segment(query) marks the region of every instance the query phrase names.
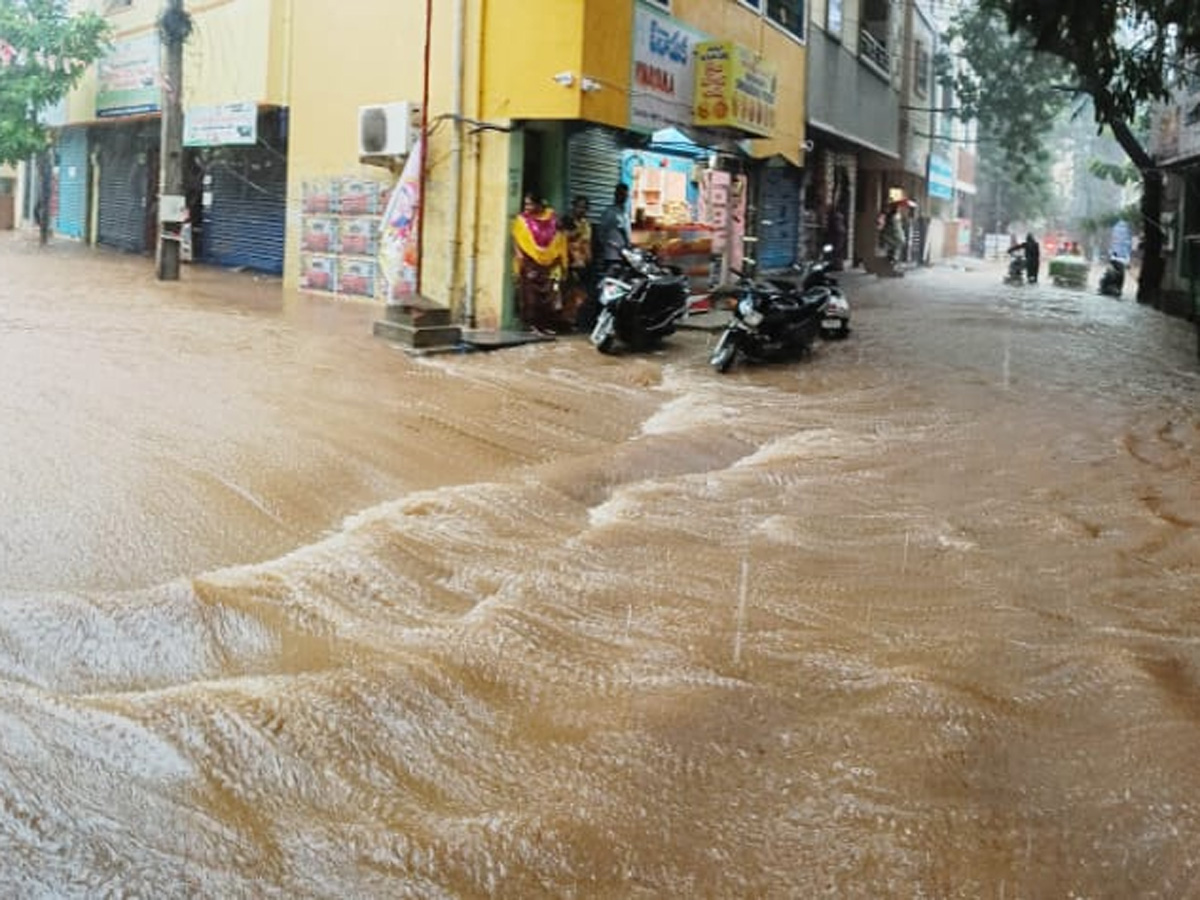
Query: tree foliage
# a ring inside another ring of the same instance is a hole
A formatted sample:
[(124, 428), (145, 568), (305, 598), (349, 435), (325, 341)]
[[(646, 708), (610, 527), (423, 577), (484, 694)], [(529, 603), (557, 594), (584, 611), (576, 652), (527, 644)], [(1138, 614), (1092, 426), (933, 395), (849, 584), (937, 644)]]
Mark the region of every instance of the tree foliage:
[(1069, 66), (1075, 88), (1091, 96), (1097, 121), (1110, 127), (1119, 143), (1142, 174), (1143, 186), (1140, 226), (1144, 235), (1143, 265), (1139, 287), (1139, 300), (1157, 303), (1164, 266), (1162, 255), (1163, 231), (1160, 223), (1164, 178), (1132, 126), (1148, 101), (1168, 99), (1177, 73), (1178, 60), (1200, 52), (1200, 4), (1192, 0), (978, 0), (981, 8), (1004, 16), (1012, 33), (1026, 36), (1037, 50), (1057, 56)]
[(100, 57), (108, 45), (108, 26), (102, 17), (90, 12), (71, 14), (67, 0), (0, 0), (0, 163), (14, 163), (39, 153), (47, 147), (47, 135), (38, 118), (44, 110), (58, 102), (75, 86), (90, 64)]
[(1066, 75), (1062, 62), (1050, 55), (1035, 53), (1030, 38), (1009, 33), (1005, 19), (997, 13), (965, 4), (952, 19), (945, 40), (956, 55), (940, 54), (937, 63), (940, 81), (953, 90), (956, 116), (976, 123), (978, 138), (979, 177), (986, 226), (1006, 228), (1009, 221), (1038, 218), (1048, 212), (1052, 197), (1050, 167), (1051, 156), (1045, 142), (1049, 127), (1066, 108), (1069, 97), (1054, 86)]

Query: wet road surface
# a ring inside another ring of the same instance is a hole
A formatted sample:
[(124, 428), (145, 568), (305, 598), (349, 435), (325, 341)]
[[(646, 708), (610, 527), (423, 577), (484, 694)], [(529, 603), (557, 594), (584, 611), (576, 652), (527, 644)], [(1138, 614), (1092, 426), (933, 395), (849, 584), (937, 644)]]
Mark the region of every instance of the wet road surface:
[(853, 282), (856, 333), (798, 363), (710, 372), (704, 332), (681, 333), (652, 355), (601, 357), (581, 339), (478, 355), (412, 359), (370, 336), (371, 308), (281, 295), (275, 283), (190, 268), (179, 285), (155, 285), (149, 261), (0, 238), (0, 678), (0, 879), (15, 896), (500, 897), (1200, 897), (1200, 483), (1200, 391), (1192, 327), (1125, 300), (1043, 287), (1004, 288), (998, 266)]

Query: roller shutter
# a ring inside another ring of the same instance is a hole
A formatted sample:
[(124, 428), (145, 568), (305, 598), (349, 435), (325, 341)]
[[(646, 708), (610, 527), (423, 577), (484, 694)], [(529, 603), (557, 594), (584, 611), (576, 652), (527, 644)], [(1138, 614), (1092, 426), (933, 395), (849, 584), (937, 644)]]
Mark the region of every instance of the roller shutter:
[(101, 244), (132, 252), (145, 252), (147, 248), (147, 222), (152, 210), (151, 182), (159, 153), (155, 133), (149, 128), (123, 127), (101, 128), (97, 242)]
[(588, 197), (592, 220), (597, 220), (602, 211), (612, 203), (613, 191), (621, 176), (621, 155), (624, 148), (619, 139), (620, 132), (601, 126), (587, 125), (573, 132), (568, 139), (568, 191), (571, 199), (579, 195)]
[(57, 146), (58, 160), (58, 200), (55, 230), (58, 234), (81, 240), (85, 235), (87, 216), (88, 170), (88, 146), (86, 128), (66, 128), (60, 133)]
[(763, 171), (760, 196), (759, 257), (760, 270), (783, 269), (793, 264), (797, 259), (800, 231), (800, 170), (784, 166), (768, 166)]
[(226, 148), (209, 161), (207, 168), (208, 202), (203, 211), (203, 235), (200, 253), (205, 261), (228, 267), (240, 267), (277, 275), (283, 272), (287, 199), (287, 173), (284, 113), (280, 111), (261, 118), (259, 133), (271, 137), (269, 145), (260, 138), (260, 144), (250, 147)]

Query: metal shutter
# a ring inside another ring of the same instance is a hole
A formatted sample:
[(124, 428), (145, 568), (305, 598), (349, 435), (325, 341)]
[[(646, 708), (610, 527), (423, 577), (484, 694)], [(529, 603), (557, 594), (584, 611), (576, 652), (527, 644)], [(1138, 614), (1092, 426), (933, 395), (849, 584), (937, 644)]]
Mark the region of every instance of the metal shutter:
[(87, 215), (88, 169), (88, 154), (87, 133), (85, 128), (67, 128), (60, 133), (58, 141), (58, 206), (55, 230), (58, 234), (77, 239), (84, 238)]
[(619, 132), (602, 126), (588, 125), (573, 132), (568, 139), (568, 204), (577, 194), (588, 198), (591, 212), (589, 217), (595, 222), (612, 201), (614, 188), (621, 176), (621, 153), (624, 148), (619, 141)]
[(796, 262), (799, 241), (800, 205), (800, 172), (790, 167), (770, 166), (764, 169), (760, 193), (759, 216), (759, 266), (760, 270), (783, 269)]
[(146, 250), (146, 219), (149, 202), (149, 161), (151, 153), (157, 157), (158, 147), (151, 144), (150, 132), (131, 127), (103, 127), (100, 143), (100, 165), (97, 243), (140, 254)]
[(223, 266), (240, 267), (273, 274), (282, 274), (283, 266), (287, 196), (287, 172), (285, 152), (265, 145), (235, 149), (214, 159), (206, 170), (211, 177), (211, 203), (204, 208), (202, 257), (206, 260)]

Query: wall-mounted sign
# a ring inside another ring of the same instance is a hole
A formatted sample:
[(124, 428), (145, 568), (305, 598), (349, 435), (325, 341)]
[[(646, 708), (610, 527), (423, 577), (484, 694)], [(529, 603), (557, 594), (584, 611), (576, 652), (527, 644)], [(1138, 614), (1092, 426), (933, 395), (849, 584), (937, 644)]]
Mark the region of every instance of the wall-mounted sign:
[(257, 104), (249, 102), (209, 107), (195, 107), (185, 110), (183, 145), (191, 147), (209, 147), (227, 145), (254, 145), (257, 140)]
[(772, 64), (743, 47), (731, 41), (710, 41), (698, 45), (696, 49), (696, 76), (694, 122), (699, 126), (733, 128), (752, 135), (767, 137), (774, 135), (776, 120), (777, 77)]
[(112, 49), (97, 65), (96, 116), (109, 117), (160, 111), (161, 102), (160, 59), (160, 43), (157, 30), (139, 36), (114, 42)]
[(662, 11), (639, 3), (635, 6), (630, 99), (630, 129), (651, 132), (667, 127), (690, 124), (692, 119), (694, 89), (693, 58), (695, 45), (707, 38), (704, 34), (684, 25)]
[(938, 154), (930, 154), (929, 159), (928, 182), (928, 192), (930, 197), (945, 199), (952, 199), (955, 185), (954, 170), (950, 160)]

